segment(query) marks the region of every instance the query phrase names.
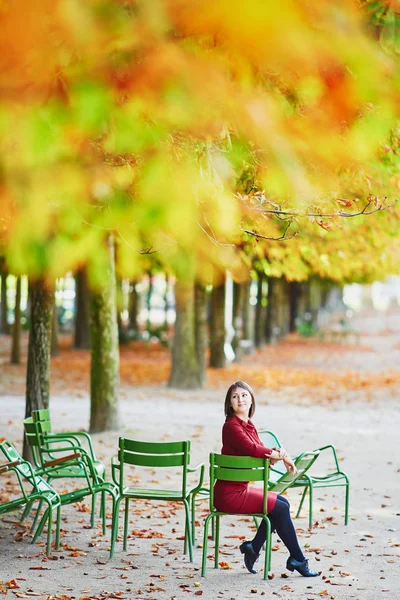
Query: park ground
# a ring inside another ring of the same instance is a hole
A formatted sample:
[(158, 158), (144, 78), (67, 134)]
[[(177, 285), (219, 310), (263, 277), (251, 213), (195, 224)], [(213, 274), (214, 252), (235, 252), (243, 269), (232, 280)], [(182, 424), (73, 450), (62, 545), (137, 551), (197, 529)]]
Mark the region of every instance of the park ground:
[[(192, 440), (192, 464), (208, 460), (209, 451), (220, 451), (224, 392), (232, 380), (243, 379), (255, 387), (257, 401), (256, 426), (274, 430), (292, 455), (332, 442), (337, 449), (342, 470), (348, 473), (351, 483), (349, 526), (344, 527), (344, 488), (317, 491), (314, 503), (314, 526), (309, 532), (306, 508), (294, 523), (311, 567), (321, 571), (321, 578), (307, 579), (285, 571), (286, 550), (274, 535), (271, 578), (263, 581), (261, 559), (257, 575), (251, 575), (245, 569), (237, 546), (255, 532), (250, 518), (222, 518), (220, 569), (216, 570), (209, 559), (206, 579), (200, 577), (203, 516), (207, 514), (207, 502), (200, 502), (197, 511), (197, 535), (193, 565), (183, 554), (183, 507), (144, 501), (131, 506), (127, 553), (118, 542), (114, 559), (109, 561), (109, 533), (104, 538), (99, 527), (89, 529), (89, 501), (62, 508), (62, 548), (47, 559), (44, 552), (44, 537), (31, 546), (29, 529), (18, 521), (19, 513), (7, 513), (0, 521), (0, 592), (11, 598), (108, 599), (184, 600), (198, 595), (207, 600), (238, 600), (262, 597), (305, 600), (353, 598), (359, 600), (400, 599), (400, 416), (399, 403), (400, 379), (400, 309), (385, 313), (364, 312), (352, 320), (361, 337), (332, 342), (292, 336), (220, 371), (209, 370), (206, 390), (181, 392), (166, 388), (169, 366), (169, 352), (154, 345), (121, 349), (120, 431), (92, 435), (97, 456), (109, 467), (111, 456), (115, 455), (119, 435), (145, 440)], [(51, 412), (55, 432), (89, 428), (89, 353), (69, 350), (69, 339), (62, 339), (60, 355), (52, 359)], [(20, 449), (24, 411), (25, 358), (20, 366), (9, 366), (9, 337), (0, 337), (0, 438), (7, 438)], [(166, 485), (166, 474), (136, 471), (137, 481)], [(298, 490), (288, 490), (293, 516), (299, 501)], [(10, 474), (0, 477), (0, 496), (9, 488)], [(316, 474), (328, 466), (319, 459), (315, 466)], [(209, 542), (209, 555), (213, 554), (213, 542)]]

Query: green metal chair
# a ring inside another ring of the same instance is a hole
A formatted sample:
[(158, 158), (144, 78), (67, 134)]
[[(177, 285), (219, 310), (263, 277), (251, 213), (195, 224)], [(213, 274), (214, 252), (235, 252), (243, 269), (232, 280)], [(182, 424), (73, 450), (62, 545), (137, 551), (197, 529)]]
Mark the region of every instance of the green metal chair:
[[(206, 568), (208, 545), (208, 533), (210, 520), (215, 521), (215, 542), (214, 567), (218, 568), (219, 562), (220, 517), (230, 513), (220, 512), (214, 505), (214, 484), (218, 480), (241, 482), (246, 481), (261, 481), (263, 484), (264, 500), (263, 513), (250, 514), (250, 516), (264, 519), (267, 528), (265, 558), (264, 575), (264, 579), (267, 579), (271, 564), (271, 527), (270, 522), (267, 516), (267, 500), (269, 469), (269, 459), (237, 456), (232, 456), (210, 453), (210, 513), (206, 518), (204, 524), (204, 535), (202, 561), (202, 570), (201, 574), (204, 578), (206, 574)], [(239, 516), (243, 516), (242, 512)]]
[[(11, 470), (15, 475), (19, 485), (19, 494), (11, 500), (0, 502), (0, 514), (13, 511), (22, 507), (29, 509), (37, 502), (39, 503), (34, 521), (32, 527), (33, 536), (32, 543), (35, 543), (38, 537), (42, 532), (45, 524), (47, 523), (47, 535), (46, 554), (50, 556), (51, 550), (51, 539), (52, 531), (53, 511), (56, 511), (56, 533), (55, 548), (58, 549), (60, 540), (60, 519), (61, 499), (58, 493), (40, 476), (35, 473), (30, 463), (23, 460), (11, 443), (6, 440), (0, 443), (0, 450), (8, 462), (0, 464), (0, 474)], [(36, 531), (34, 532), (43, 504), (48, 505)]]
[(82, 487), (61, 495), (61, 504), (67, 504), (78, 501), (84, 497), (92, 496), (91, 526), (94, 527), (95, 507), (97, 495), (101, 494), (101, 509), (100, 513), (102, 520), (103, 533), (106, 534), (106, 493), (110, 494), (114, 503), (117, 495), (115, 484), (103, 481), (104, 465), (92, 459), (93, 454), (82, 446), (75, 443), (75, 434), (69, 435), (48, 434), (49, 421), (36, 421), (31, 417), (24, 419), (24, 425), (27, 442), (31, 446), (36, 473), (46, 478), (48, 483), (56, 479), (72, 478), (83, 479), (84, 483)]
[(32, 410), (32, 420), (39, 425), (39, 430), (44, 444), (47, 444), (49, 451), (52, 443), (59, 442), (61, 441), (66, 444), (74, 447), (78, 447), (85, 453), (100, 477), (104, 479), (105, 473), (105, 465), (96, 458), (90, 435), (86, 432), (82, 431), (78, 431), (54, 433), (51, 427), (50, 413), (49, 409)]
[[(183, 502), (185, 510), (185, 534), (184, 553), (189, 549), (190, 562), (193, 562), (193, 554), (190, 515), (190, 503), (192, 496), (197, 494), (198, 490), (202, 487), (204, 475), (204, 464), (201, 463), (195, 467), (190, 467), (190, 441), (164, 442), (146, 442), (119, 438), (118, 459), (112, 458), (112, 477), (119, 490), (119, 494), (113, 514), (112, 538), (110, 558), (114, 556), (114, 550), (118, 532), (119, 508), (121, 501), (125, 498), (125, 512), (123, 549), (127, 551), (127, 543), (129, 504), (130, 499), (145, 499), (176, 502)], [(174, 489), (146, 488), (132, 487), (126, 484), (127, 478), (127, 466), (136, 466), (156, 468), (177, 468), (182, 470), (181, 486), (179, 490)], [(187, 490), (187, 475), (194, 472), (200, 469), (199, 482), (194, 488)]]
[[(309, 492), (309, 528), (312, 528), (313, 519), (312, 515), (313, 505), (313, 493), (315, 489), (321, 488), (342, 487), (346, 487), (345, 498), (345, 525), (348, 524), (349, 494), (350, 490), (350, 483), (347, 474), (340, 470), (339, 464), (336, 451), (333, 445), (326, 445), (314, 450), (319, 455), (324, 452), (331, 452), (332, 470), (323, 475), (316, 475), (303, 472), (291, 485), (291, 487), (300, 487), (304, 489), (296, 516), (299, 517), (307, 492)], [(270, 476), (269, 487), (270, 491), (279, 491), (277, 486), (284, 473), (280, 462), (270, 470)], [(272, 431), (266, 430), (260, 430), (258, 432), (263, 444), (268, 447), (281, 447), (279, 439)]]

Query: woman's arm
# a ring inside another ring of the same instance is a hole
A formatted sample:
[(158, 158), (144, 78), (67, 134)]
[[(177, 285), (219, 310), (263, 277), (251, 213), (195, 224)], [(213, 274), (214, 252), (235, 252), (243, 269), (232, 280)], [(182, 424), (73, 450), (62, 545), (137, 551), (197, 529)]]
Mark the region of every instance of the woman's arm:
[(225, 423), (223, 430), (223, 446), (226, 448), (230, 448), (239, 455), (256, 457), (257, 458), (263, 458), (266, 456), (269, 458), (279, 459), (278, 453), (270, 448), (265, 447), (261, 442), (259, 443), (253, 442), (247, 434), (242, 425), (236, 420), (230, 420)]

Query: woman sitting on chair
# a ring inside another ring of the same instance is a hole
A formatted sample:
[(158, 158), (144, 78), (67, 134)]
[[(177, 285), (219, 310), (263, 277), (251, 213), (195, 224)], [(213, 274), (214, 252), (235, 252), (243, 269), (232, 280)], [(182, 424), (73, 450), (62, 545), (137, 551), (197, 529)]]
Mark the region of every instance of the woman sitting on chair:
[[(250, 419), (255, 411), (255, 400), (253, 391), (250, 386), (240, 380), (232, 384), (228, 389), (225, 400), (225, 411), (226, 419), (222, 432), (222, 454), (237, 456), (249, 456), (261, 458), (268, 457), (272, 464), (282, 459), (288, 472), (295, 473), (296, 469), (294, 463), (283, 448), (277, 449), (268, 448), (263, 445), (258, 435), (256, 428)], [(273, 492), (269, 492), (267, 506), (272, 531), (276, 531), (290, 553), (286, 566), (291, 571), (296, 570), (305, 577), (319, 576), (318, 572), (310, 570), (308, 566), (308, 561), (304, 556), (299, 545), (295, 529), (289, 511), (290, 506), (286, 498)], [(219, 480), (215, 483), (214, 494), (214, 505), (219, 511), (236, 514), (242, 514), (263, 513), (263, 490), (258, 488), (250, 487), (247, 482), (234, 482)], [(243, 542), (239, 548), (244, 557), (245, 565), (249, 572), (254, 573), (253, 565), (259, 557), (260, 551), (266, 539), (266, 525), (263, 519), (253, 540)]]

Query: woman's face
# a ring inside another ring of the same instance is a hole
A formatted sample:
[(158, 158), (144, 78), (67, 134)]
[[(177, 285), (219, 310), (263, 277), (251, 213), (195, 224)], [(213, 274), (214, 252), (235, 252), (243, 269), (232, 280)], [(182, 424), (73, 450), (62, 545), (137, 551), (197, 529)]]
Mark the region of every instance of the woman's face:
[(250, 393), (245, 389), (238, 387), (232, 390), (230, 402), (232, 408), (235, 415), (247, 419), (252, 403), (252, 399)]

